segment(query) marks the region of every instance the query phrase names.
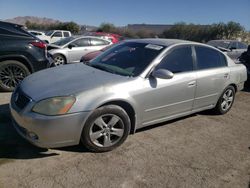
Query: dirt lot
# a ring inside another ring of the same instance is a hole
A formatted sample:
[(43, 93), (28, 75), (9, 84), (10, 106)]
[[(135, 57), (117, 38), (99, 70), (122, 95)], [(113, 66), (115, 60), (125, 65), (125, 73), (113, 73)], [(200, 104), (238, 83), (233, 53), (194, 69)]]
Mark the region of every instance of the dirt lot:
[(250, 187), (250, 91), (238, 92), (234, 106), (228, 114), (222, 116), (218, 116), (205, 112), (197, 114), (163, 124), (159, 124), (137, 132), (135, 135), (131, 135), (125, 143), (119, 148), (114, 151), (100, 154), (90, 153), (80, 146), (46, 150), (34, 147), (18, 136), (11, 125), (8, 105), (10, 93), (0, 93), (0, 187), (44, 187), (48, 188), (53, 187), (125, 187), (192, 187), (203, 188), (201, 187), (235, 188), (239, 187), (246, 188)]

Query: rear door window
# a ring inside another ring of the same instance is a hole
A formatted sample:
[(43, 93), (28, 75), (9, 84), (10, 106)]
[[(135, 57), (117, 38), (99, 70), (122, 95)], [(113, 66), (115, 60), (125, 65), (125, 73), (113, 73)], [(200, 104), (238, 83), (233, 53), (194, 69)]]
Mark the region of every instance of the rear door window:
[(225, 56), (219, 52), (211, 48), (199, 46), (196, 46), (195, 48), (196, 52), (197, 64), (197, 68), (198, 70), (202, 70), (206, 69), (222, 67), (227, 65), (227, 62)]
[(104, 40), (99, 39), (95, 39), (91, 38), (91, 45), (94, 46), (108, 45), (110, 43)]
[(81, 38), (83, 39), (79, 39), (73, 42), (73, 44), (77, 47), (81, 47), (90, 46), (90, 43), (88, 38)]

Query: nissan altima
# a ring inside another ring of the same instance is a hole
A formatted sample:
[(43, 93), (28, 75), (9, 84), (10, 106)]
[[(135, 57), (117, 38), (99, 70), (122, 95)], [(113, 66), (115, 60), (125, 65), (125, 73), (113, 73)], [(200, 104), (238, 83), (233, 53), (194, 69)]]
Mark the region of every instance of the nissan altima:
[(212, 46), (188, 41), (165, 39), (140, 39), (125, 41), (114, 46), (86, 64), (81, 63), (58, 67), (38, 72), (26, 78), (12, 94), (10, 106), (14, 126), (19, 134), (35, 145), (46, 148), (59, 147), (79, 144), (79, 142), (92, 151), (99, 152), (110, 151), (123, 143), (130, 133), (134, 133), (137, 129), (212, 108), (217, 114), (224, 114), (228, 112), (233, 104), (236, 92), (243, 89), (247, 76), (245, 65), (235, 63), (226, 55)]

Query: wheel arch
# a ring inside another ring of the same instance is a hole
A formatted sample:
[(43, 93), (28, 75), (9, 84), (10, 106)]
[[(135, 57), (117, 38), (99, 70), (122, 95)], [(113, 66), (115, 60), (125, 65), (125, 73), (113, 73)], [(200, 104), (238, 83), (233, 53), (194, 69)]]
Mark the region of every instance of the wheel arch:
[(55, 56), (59, 55), (63, 57), (65, 61), (65, 65), (66, 63), (67, 65), (68, 61), (65, 54), (58, 52), (57, 52), (51, 56), (53, 56), (53, 60)]
[(102, 107), (108, 105), (116, 105), (124, 109), (128, 115), (130, 119), (131, 123), (131, 127), (130, 134), (134, 134), (136, 130), (136, 114), (134, 109), (132, 105), (126, 101), (120, 100), (112, 100), (114, 101), (109, 101), (97, 107), (97, 108)]
[(27, 67), (30, 72), (33, 73), (34, 71), (34, 70), (30, 62), (26, 57), (22, 56), (8, 56), (0, 58), (0, 62), (9, 60), (13, 60), (18, 61)]
[(233, 83), (230, 84), (226, 87), (231, 86), (233, 86), (235, 90), (235, 94), (238, 90), (237, 87), (237, 85)]

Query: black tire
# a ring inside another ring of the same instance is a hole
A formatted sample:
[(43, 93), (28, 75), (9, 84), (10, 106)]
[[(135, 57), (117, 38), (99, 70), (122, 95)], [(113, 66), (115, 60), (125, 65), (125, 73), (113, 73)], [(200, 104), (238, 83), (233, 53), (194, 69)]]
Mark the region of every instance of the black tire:
[[(235, 96), (235, 88), (232, 86), (228, 86), (223, 92), (218, 101), (215, 108), (214, 107), (214, 112), (217, 114), (222, 114), (220, 115), (227, 113), (231, 108), (234, 102)], [(229, 102), (229, 105), (227, 107), (223, 108), (224, 105), (222, 105), (226, 103)], [(232, 94), (230, 96), (227, 94), (231, 93)], [(225, 98), (225, 95), (228, 95), (227, 98)], [(233, 98), (229, 100), (230, 97), (231, 96)]]
[(22, 63), (18, 61), (14, 60), (8, 60), (0, 62), (0, 90), (2, 91), (9, 92), (13, 91), (18, 84), (27, 76), (31, 73), (30, 72), (28, 68)]
[(52, 63), (56, 66), (58, 66), (65, 65), (67, 63), (66, 60), (66, 59), (63, 55), (59, 54), (57, 54), (53, 55), (53, 57), (54, 63)]
[[(85, 147), (94, 152), (105, 152), (110, 151), (114, 149), (119, 146), (125, 141), (129, 134), (131, 126), (130, 119), (125, 110), (122, 108), (118, 106), (114, 105), (109, 105), (98, 108), (94, 111), (87, 120), (83, 128), (81, 139), (82, 142)], [(104, 121), (105, 125), (109, 126), (111, 119), (117, 120), (117, 122), (112, 128), (104, 128), (102, 125), (102, 129), (96, 122), (99, 122), (100, 118)], [(93, 141), (93, 137), (91, 137), (97, 133), (101, 135), (98, 138)], [(119, 131), (120, 136), (118, 136), (114, 134), (118, 129)], [(105, 140), (109, 140), (111, 142), (105, 142)], [(113, 133), (112, 130), (117, 130)], [(107, 130), (105, 129), (109, 129), (109, 133)]]

